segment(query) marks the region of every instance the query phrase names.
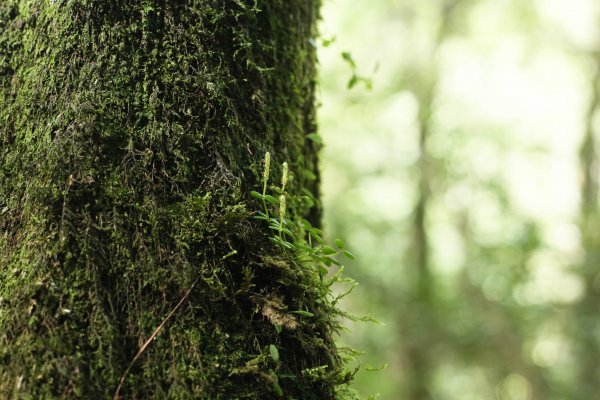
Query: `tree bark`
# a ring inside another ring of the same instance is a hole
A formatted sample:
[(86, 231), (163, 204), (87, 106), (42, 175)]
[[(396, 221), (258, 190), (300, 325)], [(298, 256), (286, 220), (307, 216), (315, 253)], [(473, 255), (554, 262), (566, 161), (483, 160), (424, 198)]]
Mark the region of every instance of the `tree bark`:
[[(315, 49), (314, 45), (319, 0), (131, 0), (3, 0), (0, 4), (0, 398), (137, 398), (268, 399), (272, 398), (335, 399), (338, 386), (348, 380), (331, 336), (337, 326), (334, 309), (317, 276), (268, 240), (268, 227), (251, 217), (262, 206), (248, 195), (251, 190), (260, 190), (265, 152), (273, 154), (273, 180), (281, 178), (277, 164), (287, 161), (294, 175), (289, 192), (316, 191), (317, 148), (305, 135), (314, 132)], [(306, 216), (307, 211), (293, 202), (288, 213)], [(318, 210), (309, 212), (312, 222), (318, 221)]]

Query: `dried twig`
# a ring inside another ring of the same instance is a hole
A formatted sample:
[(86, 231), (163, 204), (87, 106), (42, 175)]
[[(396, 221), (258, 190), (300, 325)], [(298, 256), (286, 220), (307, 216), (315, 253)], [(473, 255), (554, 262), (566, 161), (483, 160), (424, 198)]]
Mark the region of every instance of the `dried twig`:
[(166, 323), (174, 314), (187, 298), (198, 281), (197, 279), (191, 286), (173, 309), (169, 313), (166, 317), (155, 330), (152, 334), (144, 343), (140, 348), (137, 353), (134, 357), (121, 377), (118, 385), (113, 396), (113, 400), (118, 400), (120, 390), (124, 383), (126, 377), (134, 364), (141, 356)]

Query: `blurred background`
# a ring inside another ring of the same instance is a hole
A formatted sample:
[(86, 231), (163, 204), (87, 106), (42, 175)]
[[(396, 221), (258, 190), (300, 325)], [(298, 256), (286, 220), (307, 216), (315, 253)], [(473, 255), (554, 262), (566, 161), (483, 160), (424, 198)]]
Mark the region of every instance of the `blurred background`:
[[(346, 275), (360, 282), (353, 294), (345, 299), (344, 309), (359, 315), (368, 314), (385, 324), (351, 323), (341, 341), (367, 353), (359, 359), (363, 366), (354, 386), (365, 397), (379, 393), (380, 399), (419, 400), (433, 399), (586, 400), (600, 399), (600, 211), (598, 207), (598, 144), (600, 127), (600, 2), (593, 0), (324, 0), (319, 46), (321, 67), (320, 132), (326, 144), (322, 159), (323, 193), (326, 227), (330, 238), (344, 238), (357, 260), (346, 264)], [(386, 368), (375, 373), (366, 369), (386, 364)]]

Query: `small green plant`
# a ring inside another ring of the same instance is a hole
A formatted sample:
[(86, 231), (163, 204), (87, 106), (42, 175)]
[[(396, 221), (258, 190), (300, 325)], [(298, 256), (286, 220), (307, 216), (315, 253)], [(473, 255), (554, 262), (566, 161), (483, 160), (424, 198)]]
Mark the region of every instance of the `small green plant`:
[[(294, 264), (315, 275), (314, 288), (319, 294), (323, 305), (327, 305), (332, 317), (357, 321), (377, 322), (369, 317), (358, 317), (340, 310), (337, 305), (341, 299), (350, 294), (357, 284), (354, 280), (342, 277), (344, 268), (336, 258), (341, 255), (354, 261), (354, 255), (346, 249), (346, 244), (340, 239), (335, 239), (331, 245), (327, 244), (323, 237), (323, 231), (313, 225), (304, 217), (316, 201), (312, 193), (304, 189), (301, 195), (293, 194), (287, 188), (293, 180), (293, 175), (290, 171), (288, 163), (284, 162), (281, 167), (281, 179), (279, 185), (269, 185), (271, 162), (271, 155), (267, 152), (264, 158), (264, 167), (262, 175), (262, 192), (252, 191), (251, 195), (262, 203), (262, 210), (255, 213), (254, 219), (265, 222), (272, 233), (268, 238), (293, 260)], [(349, 385), (359, 367), (345, 372), (344, 383), (336, 388), (337, 399), (359, 400), (360, 396)], [(348, 347), (339, 347), (340, 354), (345, 361), (354, 360), (361, 364), (359, 358), (362, 353)], [(325, 365), (301, 371), (304, 377), (317, 377), (328, 373)], [(274, 390), (279, 397), (283, 396), (283, 391), (279, 383), (279, 379), (275, 371), (269, 370)], [(267, 348), (271, 360), (278, 364), (280, 359), (279, 350), (275, 344), (270, 344)], [(305, 318), (323, 318), (308, 310), (293, 310), (288, 313)], [(337, 283), (349, 284), (348, 289), (335, 293), (331, 287)], [(321, 142), (317, 133), (309, 135), (308, 139)], [(336, 332), (345, 329), (340, 323), (334, 323)], [(338, 270), (330, 274), (328, 268), (334, 265), (339, 266)], [(282, 330), (282, 325), (274, 324), (278, 335)], [(305, 177), (313, 173), (305, 170), (300, 170)]]
[(286, 187), (290, 178), (288, 163), (284, 162), (282, 166), (281, 186), (273, 187), (275, 196), (267, 193), (271, 158), (270, 153), (267, 152), (264, 159), (264, 164), (262, 193), (253, 190), (250, 195), (262, 201), (263, 211), (258, 212), (253, 218), (267, 222), (273, 234), (268, 239), (286, 251), (293, 252), (295, 260), (319, 273), (321, 277), (329, 273), (327, 268), (333, 265), (342, 266), (335, 256), (342, 255), (350, 259), (354, 259), (353, 254), (347, 250), (344, 242), (340, 238), (334, 241), (335, 247), (328, 245), (323, 238), (322, 230), (313, 226), (309, 221), (301, 216), (288, 213), (287, 205), (291, 204), (305, 210), (313, 204), (312, 195), (308, 194), (302, 195), (293, 195), (286, 191)]

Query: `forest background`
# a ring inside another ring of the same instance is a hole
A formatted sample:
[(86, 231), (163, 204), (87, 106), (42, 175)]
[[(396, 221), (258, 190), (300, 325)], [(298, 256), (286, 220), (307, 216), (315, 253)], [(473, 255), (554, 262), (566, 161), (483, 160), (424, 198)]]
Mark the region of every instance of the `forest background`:
[[(598, 200), (598, 155), (600, 56), (600, 3), (592, 0), (429, 0), (325, 0), (320, 42), (321, 84), (320, 132), (326, 144), (322, 162), (324, 208), (329, 236), (345, 238), (357, 258), (346, 266), (346, 273), (361, 283), (343, 305), (354, 314), (369, 314), (384, 324), (348, 323), (349, 331), (341, 341), (365, 351), (355, 387), (365, 395), (379, 393), (381, 399), (511, 399), (594, 399), (600, 391), (600, 268), (600, 246)], [(367, 370), (386, 364), (381, 372)]]

